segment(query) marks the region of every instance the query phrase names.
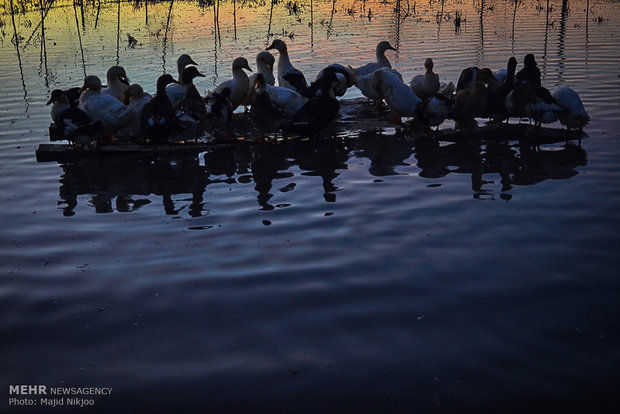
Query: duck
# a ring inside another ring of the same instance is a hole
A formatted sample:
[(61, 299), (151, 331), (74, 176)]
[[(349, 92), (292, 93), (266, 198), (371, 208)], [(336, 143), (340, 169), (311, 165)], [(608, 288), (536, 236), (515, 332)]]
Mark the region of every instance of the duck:
[[(362, 76), (357, 73), (357, 70), (349, 66), (349, 69), (352, 74), (354, 81), (355, 86), (360, 90), (365, 97), (379, 105), (382, 103), (382, 99), (378, 92), (373, 88), (372, 83), (372, 73)], [(403, 78), (401, 74), (397, 71), (393, 69), (385, 67), (380, 70), (389, 71), (399, 78), (400, 81), (403, 82)]]
[(66, 92), (60, 89), (52, 90), (50, 99), (48, 100), (47, 105), (53, 104), (50, 113), (55, 124), (60, 130), (68, 141), (73, 145), (79, 144), (82, 145), (88, 145), (96, 141), (103, 128), (100, 121), (93, 122), (87, 114), (82, 110), (71, 105), (70, 99)]
[(569, 87), (566, 86), (559, 89), (553, 93), (553, 97), (558, 105), (563, 109), (557, 115), (561, 124), (566, 126), (567, 130), (576, 129), (581, 132), (583, 131), (583, 127), (589, 123), (590, 117), (586, 111), (578, 93)]
[(325, 72), (318, 82), (320, 82), (320, 87), (319, 91), (314, 97), (309, 100), (292, 116), (291, 121), (286, 127), (287, 130), (300, 134), (307, 135), (314, 135), (327, 126), (338, 115), (340, 107), (339, 101), (335, 98), (334, 85), (338, 85), (340, 81), (335, 71), (330, 71)]
[(451, 98), (453, 97), (456, 91), (456, 87), (454, 83), (454, 82), (451, 81), (447, 83), (443, 82), (440, 83), (440, 87), (438, 93), (439, 93), (446, 97)]
[(390, 50), (397, 51), (397, 49), (390, 45), (389, 41), (382, 41), (377, 44), (376, 49), (376, 61), (368, 63), (359, 67), (355, 68), (355, 73), (356, 71), (358, 77), (362, 77), (371, 74), (376, 70), (384, 67), (391, 68), (391, 64), (385, 55), (386, 50)]
[(129, 86), (129, 78), (128, 78), (124, 68), (121, 66), (113, 66), (108, 69), (106, 76), (107, 86), (102, 88), (102, 94), (111, 96), (122, 102), (125, 97), (124, 93)]
[(243, 69), (252, 71), (246, 58), (242, 57), (237, 57), (232, 64), (232, 69), (233, 79), (228, 80), (220, 84), (215, 88), (214, 92), (219, 93), (225, 88), (230, 88), (230, 93), (229, 97), (234, 111), (241, 103), (242, 103), (248, 93), (249, 87), (249, 78)]
[(72, 87), (64, 91), (68, 98), (71, 107), (77, 107), (79, 103), (79, 99), (81, 92), (81, 87)]
[(306, 79), (303, 73), (294, 67), (290, 61), (287, 48), (286, 43), (280, 39), (275, 39), (270, 46), (265, 49), (268, 50), (277, 50), (279, 54), (277, 70), (278, 83), (280, 87), (285, 87), (301, 93), (308, 87)]
[(391, 119), (392, 122), (400, 123), (400, 117), (415, 117), (418, 106), (423, 102), (392, 70), (386, 69), (379, 69), (374, 71), (371, 77), (371, 83), (372, 87), (391, 110), (393, 115)]
[(93, 121), (100, 121), (105, 132), (112, 133), (120, 129), (126, 125), (131, 118), (131, 112), (125, 104), (112, 96), (103, 94), (101, 81), (96, 75), (90, 75), (85, 77), (79, 102), (78, 108), (85, 112)]
[(487, 75), (482, 70), (476, 71), (474, 87), (457, 90), (453, 109), (449, 117), (455, 120), (457, 129), (464, 129), (470, 127), (476, 126), (474, 118), (488, 115), (487, 111), (489, 96), (489, 88), (485, 82), (478, 79), (481, 77), (486, 80)]
[(178, 82), (168, 84), (166, 88), (166, 92), (173, 106), (184, 97), (185, 91), (181, 83), (182, 81), (182, 73), (185, 68), (189, 65), (197, 66), (197, 63), (192, 59), (190, 55), (186, 54), (181, 54), (177, 60)]
[(185, 90), (184, 98), (174, 105), (174, 113), (181, 130), (177, 138), (196, 138), (204, 133), (208, 116), (204, 100), (197, 90), (192, 81), (197, 77), (205, 77), (205, 75), (199, 72), (196, 66), (188, 66), (183, 70), (182, 77), (182, 83)]
[(439, 91), (440, 86), (439, 75), (433, 72), (434, 63), (431, 58), (426, 58), (424, 64), (425, 70), (425, 74), (421, 75), (417, 75), (413, 77), (409, 85), (411, 89), (420, 99), (425, 100), (431, 97)]
[(435, 127), (437, 131), (440, 125), (450, 116), (454, 104), (454, 100), (440, 93), (436, 93), (422, 102), (418, 107), (416, 117), (421, 123), (427, 127)]
[(120, 136), (130, 139), (140, 136), (142, 132), (141, 123), (141, 116), (144, 108), (153, 98), (151, 94), (144, 92), (143, 88), (138, 84), (131, 84), (125, 92), (125, 102), (132, 114), (131, 119), (119, 133)]
[(497, 121), (508, 120), (508, 114), (505, 107), (505, 99), (508, 94), (514, 87), (514, 81), (517, 62), (516, 57), (511, 57), (508, 61), (505, 75), (499, 78), (503, 80), (490, 88), (489, 100), (487, 105), (488, 113)]
[(275, 85), (275, 78), (273, 74), (273, 67), (275, 63), (275, 59), (273, 55), (266, 51), (260, 51), (256, 57), (256, 61), (257, 73), (253, 74), (249, 77), (249, 85), (248, 92), (242, 103), (243, 106), (249, 107), (254, 100), (257, 91), (255, 83), (258, 74), (262, 74), (264, 82), (270, 85)]
[(233, 106), (230, 99), (231, 91), (231, 87), (225, 87), (218, 92), (212, 92), (208, 93), (204, 100), (206, 105), (207, 117), (207, 124), (214, 135), (217, 134), (218, 129), (223, 126), (230, 132), (230, 125), (233, 114)]
[[(493, 75), (497, 81), (498, 84), (502, 84), (506, 82), (507, 75), (511, 71), (511, 66), (512, 66), (514, 61), (514, 69), (512, 69), (514, 71), (516, 71), (516, 67), (517, 63), (516, 58), (512, 57), (510, 58), (509, 58), (508, 62), (505, 68), (500, 69), (494, 72)], [(514, 82), (514, 72), (513, 73), (513, 84)]]
[(334, 95), (339, 97), (344, 96), (348, 88), (352, 87), (354, 84), (354, 79), (351, 70), (340, 64), (334, 63), (336, 64), (331, 64), (319, 71), (315, 79), (308, 88), (302, 95), (309, 98), (315, 96), (321, 89), (323, 83), (322, 78), (326, 76), (326, 74), (330, 72), (335, 74), (337, 81), (333, 83), (333, 87)]
[(474, 88), (476, 82), (482, 82), (489, 86), (496, 85), (497, 81), (493, 75), (493, 72), (488, 68), (479, 68), (474, 66), (464, 69), (461, 73), (457, 82), (456, 91), (457, 92), (463, 89), (470, 89)]
[(171, 101), (167, 93), (167, 87), (169, 84), (178, 83), (170, 74), (164, 74), (159, 77), (157, 81), (157, 91), (155, 96), (143, 107), (140, 119), (141, 130), (144, 136), (153, 144), (158, 144), (167, 142), (170, 136), (176, 127), (176, 119)]
[(299, 93), (291, 89), (277, 86), (272, 86), (268, 84), (265, 84), (265, 89), (273, 105), (280, 109), (285, 116), (289, 119), (308, 101), (308, 98), (304, 97)]
[(523, 61), (524, 66), (515, 76), (517, 86), (524, 83), (528, 83), (534, 85), (541, 86), (541, 73), (533, 54), (526, 54)]
[(254, 100), (251, 105), (250, 112), (250, 118), (254, 125), (261, 133), (278, 131), (287, 119), (282, 109), (272, 102), (267, 89), (268, 83), (262, 73), (257, 73), (255, 79), (254, 85), (255, 91), (254, 96)]
[(558, 115), (563, 109), (557, 103), (549, 91), (545, 88), (541, 86), (529, 83), (525, 83), (513, 89), (507, 96), (505, 102), (506, 109), (510, 116), (528, 117), (534, 120), (536, 127), (540, 127), (542, 123), (550, 123), (554, 122), (558, 119)]

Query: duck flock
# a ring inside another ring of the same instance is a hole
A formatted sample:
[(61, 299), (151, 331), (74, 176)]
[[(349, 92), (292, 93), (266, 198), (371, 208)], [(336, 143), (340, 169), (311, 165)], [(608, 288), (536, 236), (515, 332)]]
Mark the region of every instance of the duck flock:
[[(192, 82), (197, 77), (204, 77), (191, 57), (185, 53), (177, 59), (178, 79), (167, 73), (157, 78), (156, 93), (153, 97), (137, 84), (131, 84), (122, 66), (111, 66), (106, 75), (107, 85), (103, 86), (99, 77), (92, 75), (86, 76), (82, 87), (52, 91), (48, 104), (52, 104), (51, 118), (67, 139), (74, 145), (93, 145), (109, 136), (127, 142), (147, 142), (158, 144), (174, 141), (196, 140), (210, 133), (214, 136), (231, 135), (234, 124), (233, 111), (242, 105), (249, 109), (250, 119), (261, 133), (284, 131), (307, 135), (317, 134), (338, 116), (340, 104), (337, 98), (343, 96), (349, 88), (355, 86), (379, 108), (385, 105), (390, 109), (390, 121), (400, 123), (403, 117), (414, 118), (428, 129), (439, 126), (447, 119), (453, 119), (458, 130), (477, 126), (475, 118), (491, 118), (498, 122), (509, 121), (510, 117), (529, 118), (538, 126), (558, 120), (569, 129), (582, 129), (590, 120), (578, 94), (570, 87), (562, 87), (553, 94), (541, 85), (541, 73), (532, 54), (525, 55), (521, 69), (517, 72), (517, 59), (510, 57), (506, 68), (495, 72), (488, 68), (469, 67), (463, 70), (457, 82), (441, 83), (438, 74), (433, 72), (433, 59), (427, 58), (424, 63), (425, 73), (417, 75), (407, 85), (399, 72), (392, 68), (385, 52), (396, 49), (385, 40), (376, 45), (376, 60), (356, 68), (333, 63), (319, 72), (314, 81), (308, 84), (303, 73), (292, 65), (285, 41), (276, 38), (268, 48), (256, 55), (257, 71), (250, 76), (245, 71), (253, 72), (246, 58), (238, 57), (232, 63), (232, 79), (224, 82), (202, 97)], [(276, 77), (273, 72), (275, 58), (270, 50), (278, 51)]]

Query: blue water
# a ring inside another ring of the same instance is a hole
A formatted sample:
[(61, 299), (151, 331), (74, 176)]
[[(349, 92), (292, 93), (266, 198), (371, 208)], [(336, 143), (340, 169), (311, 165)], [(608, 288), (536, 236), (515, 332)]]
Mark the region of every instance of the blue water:
[[(367, 9), (342, 3), (318, 2), (310, 28), (309, 4), (297, 17), (280, 4), (274, 6), (271, 31), (295, 35), (289, 45), (294, 63), (310, 75), (333, 60), (357, 66), (373, 58), (376, 41), (386, 39), (400, 47), (390, 58), (407, 80), (421, 71), (424, 58), (431, 55), (442, 81), (456, 80), (461, 69), (475, 64), (500, 69), (509, 56), (535, 53), (543, 71), (543, 86), (569, 85), (579, 92), (592, 118), (582, 145), (557, 143), (533, 152), (518, 145), (416, 141), (395, 130), (339, 131), (316, 139), (249, 143), (184, 157), (110, 158), (59, 163), (35, 161), (35, 147), (48, 141), (49, 107), (44, 106), (52, 89), (78, 85), (85, 72), (102, 75), (118, 59), (133, 80), (152, 87), (162, 70), (173, 71), (176, 55), (189, 51), (207, 76), (198, 86), (201, 92), (229, 77), (229, 64), (238, 54), (251, 57), (265, 46), (270, 6), (239, 5), (236, 36), (232, 20), (222, 21), (220, 39), (214, 38), (212, 8), (175, 2), (168, 35), (164, 35), (169, 3), (149, 5), (149, 23), (143, 10), (123, 3), (118, 50), (116, 4), (102, 6), (96, 29), (97, 6), (85, 5), (84, 28), (79, 7), (54, 7), (47, 16), (45, 55), (36, 28), (41, 19), (38, 9), (15, 17), (20, 47), (14, 47), (11, 15), (2, 14), (4, 36), (0, 46), (0, 220), (4, 228), (0, 235), (0, 332), (2, 412), (353, 412), (602, 412), (606, 404), (617, 409), (620, 380), (619, 294), (620, 198), (620, 89), (619, 4), (614, 2), (586, 3), (572, 0), (564, 13), (558, 0), (548, 15), (534, 3), (486, 2), (481, 28), (478, 4), (442, 3), (451, 17), (436, 23), (442, 2), (410, 5), (410, 16), (396, 16), (393, 4), (366, 3)], [(94, 407), (40, 407), (9, 407), (8, 386), (15, 384), (43, 384), (49, 387), (113, 387), (112, 396), (94, 396)], [(453, 15), (458, 8), (466, 16), (459, 32), (454, 30)], [(127, 32), (141, 42), (135, 50), (126, 46)], [(229, 16), (232, 5), (225, 3), (219, 13)], [(361, 96), (354, 88), (344, 98)]]

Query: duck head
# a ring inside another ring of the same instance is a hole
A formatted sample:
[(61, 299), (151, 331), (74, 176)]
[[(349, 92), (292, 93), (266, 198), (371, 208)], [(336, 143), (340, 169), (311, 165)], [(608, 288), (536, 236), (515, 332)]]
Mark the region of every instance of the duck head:
[(109, 84), (112, 80), (117, 79), (122, 83), (128, 86), (130, 85), (128, 76), (127, 75), (125, 69), (121, 66), (111, 66), (107, 72), (106, 77), (106, 78)]
[(237, 70), (238, 69), (244, 69), (249, 70), (251, 73), (252, 71), (246, 58), (242, 57), (238, 57), (233, 61), (232, 66), (233, 71)]
[(185, 84), (192, 83), (194, 78), (199, 77), (205, 77), (205, 75), (199, 72), (197, 68), (194, 66), (188, 66), (190, 67), (186, 67), (183, 71), (182, 78), (182, 83)]
[(84, 83), (80, 91), (80, 93), (81, 93), (88, 89), (92, 91), (100, 92), (102, 87), (102, 85), (101, 81), (98, 76), (93, 75), (89, 75), (84, 78)]
[(275, 57), (270, 53), (266, 51), (262, 51), (257, 54), (256, 58), (256, 62), (258, 69), (259, 67), (260, 69), (261, 65), (265, 65), (269, 70), (273, 71), (273, 69), (275, 62)]
[(434, 63), (432, 59), (430, 58), (426, 58), (424, 64), (424, 68), (425, 66), (426, 73), (432, 73), (433, 71)]
[(523, 62), (525, 67), (528, 67), (537, 66), (537, 63), (533, 54), (528, 54), (524, 57), (524, 61)]
[(124, 103), (127, 104), (133, 100), (140, 98), (144, 95), (144, 91), (142, 87), (140, 85), (136, 84), (132, 84), (125, 90), (124, 95), (125, 96)]
[(197, 63), (193, 61), (193, 59), (187, 54), (181, 54), (177, 60), (177, 65), (182, 68), (184, 68), (189, 65), (196, 65), (197, 67)]
[(385, 51), (390, 50), (397, 51), (397, 49), (390, 45), (391, 44), (387, 41), (382, 41), (377, 44), (376, 51), (379, 54), (383, 54)]
[(271, 45), (264, 50), (270, 50), (274, 49), (278, 51), (280, 53), (287, 53), (287, 47), (284, 41), (283, 41), (279, 39), (274, 39)]
[(69, 99), (67, 95), (64, 91), (59, 89), (56, 89), (52, 91), (50, 98), (45, 105), (49, 105), (53, 103), (64, 103), (69, 104)]
[(159, 77), (157, 81), (157, 88), (158, 94), (161, 93), (165, 93), (166, 86), (169, 84), (176, 83), (180, 83), (174, 79), (171, 74), (164, 74)]

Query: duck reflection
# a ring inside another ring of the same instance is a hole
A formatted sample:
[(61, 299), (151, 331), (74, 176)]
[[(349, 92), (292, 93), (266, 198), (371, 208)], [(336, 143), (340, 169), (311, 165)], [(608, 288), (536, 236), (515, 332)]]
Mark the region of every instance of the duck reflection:
[(202, 196), (209, 180), (205, 173), (204, 168), (199, 165), (197, 155), (180, 157), (159, 157), (154, 159), (116, 158), (86, 159), (59, 164), (63, 171), (60, 181), (59, 193), (64, 216), (74, 215), (79, 195), (91, 195), (90, 202), (97, 213), (109, 213), (114, 211), (113, 200), (118, 212), (126, 212), (135, 211), (152, 201), (146, 196), (161, 195), (165, 213), (171, 215), (178, 214), (180, 210), (173, 201), (172, 196), (176, 194), (192, 194), (188, 208), (190, 216), (199, 216), (203, 214)]
[(575, 167), (587, 165), (587, 155), (582, 146), (566, 143), (562, 146), (545, 149), (533, 147), (528, 142), (522, 142), (517, 145), (510, 145), (506, 143), (492, 143), (484, 145), (480, 142), (455, 143), (441, 145), (434, 140), (416, 144), (415, 156), (421, 169), (420, 176), (430, 178), (439, 178), (451, 173), (468, 174), (471, 178), (471, 188), (475, 199), (487, 200), (494, 199), (494, 192), (489, 186), (495, 184), (495, 179), (491, 179), (493, 175), (499, 175), (499, 184), (500, 198), (507, 200), (512, 198), (510, 192), (515, 185), (533, 185), (549, 179), (562, 179), (569, 178), (578, 174)]
[[(477, 199), (494, 199), (498, 181), (500, 198), (510, 199), (513, 186), (532, 185), (551, 179), (567, 179), (577, 174), (576, 167), (587, 164), (587, 153), (580, 146), (568, 143), (540, 149), (525, 142), (513, 144), (472, 141), (453, 143), (440, 142), (430, 137), (412, 141), (401, 135), (384, 135), (380, 132), (361, 132), (358, 137), (330, 137), (307, 140), (292, 140), (251, 143), (243, 142), (200, 154), (160, 157), (149, 159), (131, 157), (90, 159), (61, 163), (62, 171), (59, 192), (63, 214), (69, 216), (74, 214), (80, 195), (89, 195), (89, 204), (97, 213), (128, 212), (136, 211), (154, 202), (154, 196), (160, 197), (165, 215), (179, 215), (184, 210), (191, 218), (209, 214), (204, 199), (208, 185), (225, 183), (229, 185), (253, 183), (257, 204), (261, 210), (270, 210), (290, 204), (271, 204), (276, 191), (285, 193), (296, 189), (295, 176), (321, 177), (322, 197), (324, 202), (336, 202), (339, 188), (334, 182), (349, 165), (359, 165), (359, 159), (369, 159), (368, 172), (371, 177), (383, 177), (398, 174), (406, 174), (431, 179), (441, 178), (451, 174), (466, 174), (470, 176), (473, 197)], [(294, 180), (279, 188), (274, 182), (283, 179)], [(183, 193), (189, 197), (175, 197)]]

